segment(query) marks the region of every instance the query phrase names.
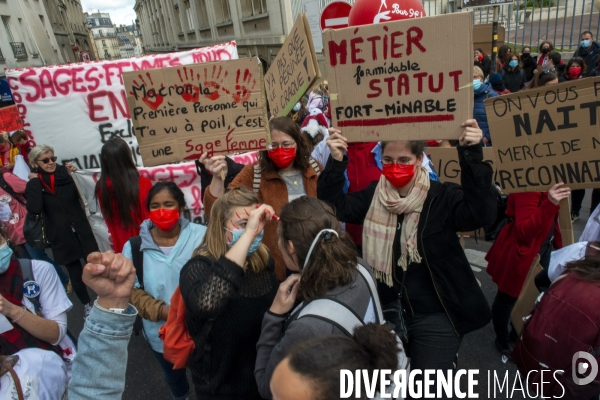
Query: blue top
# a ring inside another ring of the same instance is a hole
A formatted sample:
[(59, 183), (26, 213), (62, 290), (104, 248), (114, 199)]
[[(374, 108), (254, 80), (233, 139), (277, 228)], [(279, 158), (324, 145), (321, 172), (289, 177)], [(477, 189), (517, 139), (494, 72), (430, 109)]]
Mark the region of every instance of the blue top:
[[(202, 225), (191, 223), (185, 218), (180, 219), (181, 230), (178, 240), (167, 257), (154, 241), (149, 231), (155, 226), (150, 220), (145, 220), (141, 225), (140, 235), (142, 240), (140, 249), (143, 254), (144, 276), (143, 274), (144, 291), (156, 299), (164, 301), (166, 305), (170, 304), (171, 297), (179, 284), (180, 271), (183, 267), (192, 257), (193, 252), (198, 246), (202, 240), (206, 231), (206, 227)], [(145, 336), (154, 351), (163, 353), (163, 343), (158, 335), (158, 331), (167, 321), (154, 322), (144, 319), (143, 323)], [(123, 249), (122, 254), (132, 260), (131, 246), (128, 240)], [(139, 282), (136, 281), (135, 288), (140, 288)]]
[(493, 89), (489, 82), (484, 82), (478, 89), (474, 91), (474, 109), (473, 114), (479, 126), (483, 133), (483, 136), (488, 139), (489, 142), (483, 146), (491, 146), (491, 137), (485, 109), (484, 101), (488, 98), (499, 96)]

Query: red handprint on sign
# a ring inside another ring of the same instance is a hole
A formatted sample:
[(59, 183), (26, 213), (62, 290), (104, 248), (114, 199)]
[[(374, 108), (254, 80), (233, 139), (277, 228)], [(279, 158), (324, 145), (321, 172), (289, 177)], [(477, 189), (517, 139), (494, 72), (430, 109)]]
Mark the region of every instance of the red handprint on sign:
[(217, 66), (213, 64), (212, 71), (209, 76), (208, 68), (204, 68), (204, 74), (203, 93), (205, 97), (211, 100), (216, 100), (220, 97), (219, 90), (223, 90), (224, 92), (229, 93), (223, 86), (223, 82), (228, 75), (226, 70), (222, 77), (221, 75), (223, 72), (223, 67), (219, 66), (217, 71)]
[[(245, 69), (242, 81), (240, 82), (241, 69), (237, 71), (236, 80), (235, 91), (232, 95), (235, 102), (238, 103), (248, 100), (251, 96), (251, 90), (255, 88), (256, 84), (256, 80), (253, 78), (251, 73), (249, 69)], [(252, 85), (250, 88), (250, 83)]]
[[(184, 83), (182, 91), (181, 96), (184, 101), (194, 103), (199, 101), (200, 89), (198, 85), (194, 83), (185, 83), (186, 82), (194, 82), (194, 70), (191, 68), (189, 68), (189, 74), (188, 72), (188, 68), (184, 66), (183, 69), (185, 77), (185, 81), (181, 73), (181, 70), (177, 70), (177, 73), (181, 82)], [(199, 84), (200, 75), (196, 73), (196, 77)], [(173, 85), (176, 89), (178, 88), (177, 84)]]
[[(157, 110), (164, 101), (164, 97), (158, 93), (157, 89), (151, 88), (147, 88), (147, 84), (142, 75), (140, 73), (138, 76), (141, 81), (143, 85), (140, 85), (136, 80), (132, 80), (136, 87), (143, 87), (144, 98), (142, 96), (142, 100), (151, 110)], [(150, 85), (154, 86), (150, 73), (146, 71), (146, 75), (150, 83)], [(138, 95), (131, 91), (128, 93), (133, 96), (137, 96)], [(161, 82), (161, 87), (165, 87), (164, 86)]]

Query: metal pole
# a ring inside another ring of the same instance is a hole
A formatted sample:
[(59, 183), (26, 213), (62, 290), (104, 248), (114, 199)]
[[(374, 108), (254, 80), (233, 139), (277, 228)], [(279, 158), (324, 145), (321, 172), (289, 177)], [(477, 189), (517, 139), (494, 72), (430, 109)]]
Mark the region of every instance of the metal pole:
[(498, 26), (500, 9), (500, 5), (493, 5), (493, 12), (492, 35), (493, 33), (492, 42), (491, 68), (490, 75), (496, 72), (496, 64), (498, 49), (497, 50), (498, 32)]

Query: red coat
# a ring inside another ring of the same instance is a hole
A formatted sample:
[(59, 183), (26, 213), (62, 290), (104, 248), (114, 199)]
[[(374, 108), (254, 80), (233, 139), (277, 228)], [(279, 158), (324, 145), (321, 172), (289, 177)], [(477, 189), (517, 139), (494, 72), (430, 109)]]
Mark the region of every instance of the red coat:
[[(105, 220), (113, 246), (115, 253), (121, 253), (124, 245), (131, 237), (138, 236), (140, 231), (140, 225), (144, 220), (149, 218), (149, 214), (146, 203), (149, 192), (152, 187), (152, 182), (148, 179), (140, 176), (139, 181), (139, 192), (140, 210), (142, 211), (142, 215), (138, 218), (133, 214), (136, 226), (132, 227), (123, 227), (118, 220), (112, 221)], [(116, 206), (117, 199), (113, 195), (112, 200), (112, 205), (114, 212), (118, 213)], [(99, 202), (101, 197), (99, 192), (98, 196)]]
[[(518, 297), (533, 260), (538, 253), (542, 245), (547, 238), (553, 223), (558, 219), (559, 206), (554, 204), (548, 200), (547, 192), (529, 192), (509, 194), (506, 215), (513, 220), (503, 228), (494, 244), (485, 257), (488, 262), (487, 272), (491, 275), (492, 279), (498, 286), (498, 290), (513, 297)], [(560, 229), (557, 222), (554, 226), (554, 249), (562, 248), (562, 239)]]

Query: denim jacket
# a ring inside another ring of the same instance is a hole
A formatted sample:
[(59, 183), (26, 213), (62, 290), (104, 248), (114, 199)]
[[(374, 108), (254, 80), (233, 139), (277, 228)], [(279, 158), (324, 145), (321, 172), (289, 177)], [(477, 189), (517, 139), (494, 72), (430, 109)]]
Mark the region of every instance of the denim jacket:
[(79, 337), (78, 344), (78, 352), (73, 363), (72, 378), (69, 384), (68, 400), (90, 399), (99, 400), (114, 400), (121, 399), (125, 386), (125, 381), (128, 352), (127, 348), (133, 329), (133, 324), (137, 315), (137, 310), (130, 304), (122, 315), (111, 312), (99, 306), (96, 301)]

